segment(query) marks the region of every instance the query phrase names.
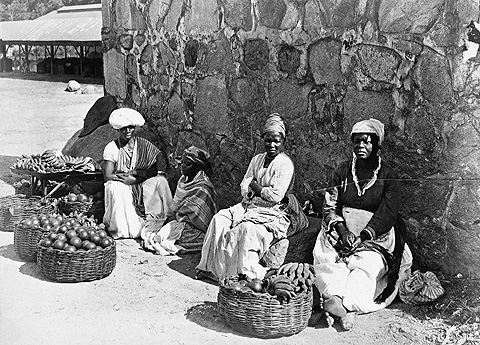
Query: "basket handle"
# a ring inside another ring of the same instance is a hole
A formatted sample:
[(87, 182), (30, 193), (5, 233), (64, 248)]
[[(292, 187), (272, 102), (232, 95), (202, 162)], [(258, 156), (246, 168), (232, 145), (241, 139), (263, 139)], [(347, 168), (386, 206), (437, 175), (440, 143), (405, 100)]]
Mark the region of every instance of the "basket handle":
[(47, 199), (49, 197), (62, 186), (66, 183), (64, 182), (66, 181), (62, 182), (58, 184), (46, 195), (41, 199)]

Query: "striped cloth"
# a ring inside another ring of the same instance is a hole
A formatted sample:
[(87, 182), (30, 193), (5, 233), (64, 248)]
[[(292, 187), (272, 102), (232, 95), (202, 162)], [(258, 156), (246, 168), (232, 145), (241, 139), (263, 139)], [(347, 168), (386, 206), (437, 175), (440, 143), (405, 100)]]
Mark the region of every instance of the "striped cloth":
[[(139, 137), (133, 137), (129, 140), (134, 141), (132, 154), (126, 148), (126, 146), (121, 148), (120, 149), (117, 165), (117, 172), (125, 172), (142, 169), (145, 170), (153, 166), (156, 162), (156, 158), (160, 152), (158, 148), (145, 138)], [(141, 183), (131, 185), (134, 202), (137, 212), (141, 213), (144, 208), (143, 204), (142, 189)]]
[(176, 215), (176, 220), (180, 222), (184, 222), (203, 232), (206, 232), (211, 219), (217, 211), (215, 200), (215, 190), (213, 185), (202, 169), (191, 182), (185, 183), (185, 176), (182, 176), (178, 182), (173, 201), (173, 205), (171, 212)]

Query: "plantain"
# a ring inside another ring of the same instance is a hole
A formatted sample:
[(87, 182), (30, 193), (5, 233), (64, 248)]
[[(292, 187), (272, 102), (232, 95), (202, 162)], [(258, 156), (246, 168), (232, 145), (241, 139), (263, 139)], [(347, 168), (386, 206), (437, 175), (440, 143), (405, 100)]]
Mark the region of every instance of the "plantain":
[(303, 269), (304, 267), (303, 263), (298, 263), (298, 265), (295, 273), (296, 275), (296, 277), (302, 277), (303, 273)]
[(281, 289), (276, 289), (274, 294), (282, 300), (284, 300), (288, 303), (290, 300), (292, 298), (296, 296), (295, 292)]
[(274, 284), (274, 290), (281, 289), (289, 291), (294, 291), (294, 286), (292, 284), (288, 283), (278, 283)]
[(291, 266), (290, 267), (287, 274), (290, 277), (295, 277), (295, 274), (298, 267), (298, 263), (296, 262), (291, 264), (293, 265)]
[(278, 270), (278, 275), (281, 275), (287, 273), (290, 268), (293, 264), (294, 263), (289, 263), (282, 265)]

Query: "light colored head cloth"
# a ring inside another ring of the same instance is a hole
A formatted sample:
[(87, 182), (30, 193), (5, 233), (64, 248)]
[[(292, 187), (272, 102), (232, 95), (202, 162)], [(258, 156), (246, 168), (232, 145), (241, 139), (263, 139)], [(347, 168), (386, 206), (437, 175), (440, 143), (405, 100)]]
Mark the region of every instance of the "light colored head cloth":
[(351, 132), (351, 136), (353, 136), (353, 134), (363, 133), (370, 134), (375, 134), (378, 136), (379, 140), (379, 144), (380, 146), (383, 142), (384, 138), (384, 126), (382, 122), (378, 120), (372, 118), (370, 119), (361, 121), (356, 123), (353, 127)]
[(270, 115), (269, 115), (262, 129), (262, 135), (268, 132), (274, 132), (281, 133), (285, 139), (286, 135), (286, 127), (282, 119), (278, 113), (274, 113)]
[(129, 108), (121, 108), (115, 110), (110, 114), (109, 121), (110, 124), (114, 129), (118, 129), (129, 126), (144, 126), (145, 121), (142, 115), (137, 111), (133, 109)]

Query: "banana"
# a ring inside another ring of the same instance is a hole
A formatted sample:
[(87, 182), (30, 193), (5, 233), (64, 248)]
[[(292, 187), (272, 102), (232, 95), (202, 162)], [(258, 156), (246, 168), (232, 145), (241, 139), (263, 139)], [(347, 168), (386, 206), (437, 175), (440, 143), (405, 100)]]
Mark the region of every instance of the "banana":
[(280, 289), (290, 291), (294, 291), (294, 286), (292, 284), (288, 283), (278, 283), (274, 284), (274, 290)]
[(291, 300), (290, 299), (296, 296), (295, 292), (281, 289), (276, 289), (275, 291), (275, 295), (280, 298), (279, 299), (286, 301), (287, 303)]
[(297, 278), (302, 276), (304, 266), (303, 263), (298, 263), (298, 265), (295, 273)]
[(279, 268), (278, 273), (278, 275), (281, 275), (286, 273), (293, 264), (294, 263), (288, 263), (283, 265)]
[(287, 277), (283, 275), (278, 275), (271, 280), (271, 284), (285, 283), (290, 284), (291, 284), (291, 280)]
[(294, 277), (295, 274), (298, 267), (298, 263), (296, 262), (294, 263), (293, 263), (291, 267), (289, 269), (287, 275), (290, 277)]

